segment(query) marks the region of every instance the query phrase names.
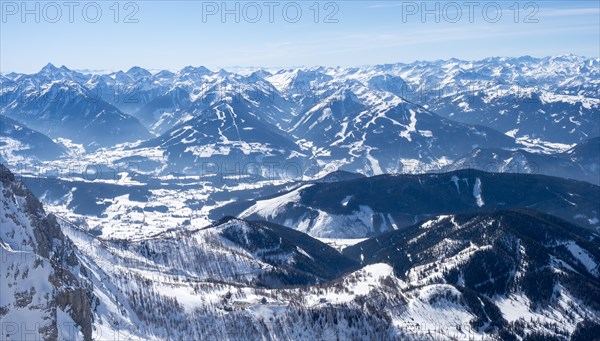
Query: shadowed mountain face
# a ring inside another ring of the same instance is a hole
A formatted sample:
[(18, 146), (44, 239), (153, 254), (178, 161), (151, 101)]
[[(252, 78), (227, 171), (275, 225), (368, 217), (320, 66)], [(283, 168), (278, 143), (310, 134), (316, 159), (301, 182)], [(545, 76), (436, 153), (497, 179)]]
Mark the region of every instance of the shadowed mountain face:
[(477, 148), (454, 162), (451, 167), (456, 169), (465, 168), (475, 168), (490, 172), (543, 174), (585, 181), (598, 185), (600, 184), (600, 136), (582, 142), (564, 152), (552, 154), (533, 153), (525, 150), (487, 149)]
[(292, 254), (295, 260), (287, 270), (292, 274), (296, 272), (304, 272), (313, 276), (317, 279), (325, 279), (330, 280), (336, 278), (357, 267), (357, 264), (346, 258), (330, 246), (315, 239), (305, 234), (289, 228), (268, 222), (247, 222), (233, 218), (222, 220), (213, 227), (222, 231), (221, 235), (236, 244), (248, 251), (256, 254), (268, 263), (277, 266), (282, 263), (276, 259), (284, 255)]
[(600, 158), (599, 152), (600, 148), (600, 137), (590, 139), (586, 140), (578, 144), (574, 147), (566, 151), (565, 154), (569, 156), (576, 161), (583, 161), (590, 162), (588, 161), (598, 162)]
[(139, 110), (135, 115), (151, 132), (160, 134), (180, 123), (186, 118), (184, 111), (191, 103), (190, 94), (184, 89), (178, 87), (165, 94), (155, 98)]
[[(344, 254), (365, 264), (384, 262), (394, 266), (398, 276), (405, 276), (408, 270), (418, 265), (432, 262), (458, 255), (471, 247), (481, 248), (498, 254), (503, 253), (514, 261), (543, 266), (554, 257), (560, 260), (570, 267), (574, 274), (597, 281), (600, 276), (600, 269), (596, 263), (600, 258), (600, 240), (598, 234), (550, 215), (528, 210), (501, 210), (496, 212), (468, 213), (449, 215), (441, 215), (410, 226), (402, 230), (388, 232), (344, 249)], [(481, 289), (485, 293), (493, 295), (496, 290), (504, 295), (509, 287), (502, 281)], [(493, 271), (504, 270), (517, 270), (517, 263), (502, 269), (502, 262), (508, 259), (500, 257), (498, 261), (499, 268), (492, 268)], [(474, 283), (471, 289), (475, 289), (483, 283)], [(584, 255), (589, 256), (590, 262), (586, 262)], [(572, 254), (569, 250), (581, 250)], [(456, 265), (467, 265), (460, 262)], [(447, 247), (441, 247), (445, 243)]]
[(40, 160), (50, 160), (58, 158), (67, 151), (64, 147), (56, 143), (51, 139), (43, 134), (28, 128), (20, 123), (0, 114), (0, 145), (2, 148), (2, 153), (20, 155)]
[(599, 213), (597, 203), (600, 199), (598, 186), (583, 182), (539, 175), (489, 173), (473, 170), (462, 170), (447, 173), (415, 175), (387, 175), (330, 183), (309, 184), (276, 197), (255, 201), (239, 215), (251, 219), (264, 219), (298, 229), (314, 236), (327, 237), (364, 237), (407, 226), (432, 215), (466, 212), (479, 212), (511, 208), (528, 208), (552, 214), (590, 229), (597, 229)]

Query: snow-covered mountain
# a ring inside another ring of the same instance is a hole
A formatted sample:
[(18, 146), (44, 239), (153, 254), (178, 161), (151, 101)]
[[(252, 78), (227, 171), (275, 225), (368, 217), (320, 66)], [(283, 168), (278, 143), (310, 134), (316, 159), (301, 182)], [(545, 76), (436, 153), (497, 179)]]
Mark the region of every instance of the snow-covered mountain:
[[(247, 76), (234, 75), (222, 71), (216, 74), (203, 72), (208, 88), (193, 96), (196, 100), (187, 102), (187, 107), (182, 105), (175, 113), (164, 112), (154, 119), (152, 126), (164, 129), (173, 126), (161, 135), (140, 145), (141, 148), (157, 148), (164, 151), (171, 170), (181, 171), (198, 174), (205, 174), (209, 171), (219, 173), (230, 172), (262, 174), (261, 167), (265, 164), (282, 164), (288, 162), (302, 162), (298, 147), (281, 127), (289, 122), (293, 116), (288, 102), (268, 83), (254, 74)], [(177, 88), (177, 94), (185, 96), (181, 89)], [(256, 165), (251, 171), (247, 169), (248, 165)], [(170, 92), (167, 98), (172, 97)]]
[(176, 87), (165, 94), (155, 98), (139, 110), (135, 115), (141, 122), (147, 126), (152, 133), (160, 134), (185, 120), (186, 116), (183, 112), (192, 102), (189, 93), (180, 87)]
[(401, 229), (429, 216), (462, 212), (481, 212), (512, 208), (530, 208), (558, 216), (596, 231), (600, 226), (600, 211), (597, 204), (600, 200), (599, 187), (590, 183), (532, 174), (487, 173), (477, 170), (468, 169), (445, 173), (413, 175), (387, 175), (329, 183), (310, 183), (276, 196), (253, 200), (244, 205), (234, 204), (239, 209), (244, 209), (239, 214), (242, 218), (266, 220), (287, 226), (304, 232), (316, 237), (345, 238), (362, 238), (377, 235), (390, 230)]
[[(123, 112), (131, 115), (159, 96), (164, 94), (169, 91), (171, 87), (163, 82), (162, 83), (160, 78), (155, 79), (150, 72), (142, 68), (134, 66), (125, 72), (121, 71), (114, 72), (107, 74), (100, 74), (90, 75), (83, 85), (103, 100), (116, 107)], [(162, 76), (166, 75), (163, 72)]]
[[(261, 168), (266, 164), (281, 164), (299, 159), (299, 149), (282, 131), (266, 122), (259, 114), (260, 110), (247, 100), (238, 101), (231, 99), (221, 100), (187, 121), (178, 125), (156, 138), (143, 143), (139, 147), (146, 148), (158, 148), (164, 151), (169, 163), (170, 169), (195, 174), (226, 173), (263, 176)], [(269, 174), (272, 178), (276, 174)]]
[[(454, 324), (465, 318), (478, 330), (497, 334), (501, 339), (525, 337), (532, 334), (539, 339), (568, 339), (579, 326), (580, 321), (590, 318), (598, 324), (599, 294), (600, 245), (597, 234), (570, 224), (554, 217), (529, 211), (500, 211), (492, 213), (439, 216), (433, 219), (345, 248), (343, 253), (365, 264), (390, 264), (401, 285), (400, 291), (407, 302), (405, 316), (419, 315), (415, 323), (445, 320)], [(451, 334), (459, 332), (459, 327), (450, 327), (444, 331)], [(434, 308), (453, 312), (442, 316)]]
[(91, 149), (149, 138), (151, 136), (138, 120), (131, 116), (125, 114), (115, 107), (104, 101), (81, 83), (75, 81), (66, 76), (59, 79), (49, 78), (46, 74), (46, 67), (37, 74), (18, 77), (5, 86), (3, 95), (7, 100), (0, 105), (0, 113), (53, 138), (66, 138)]
[[(190, 66), (177, 71), (165, 70), (153, 73), (139, 67), (107, 74), (85, 74), (49, 64), (38, 73), (27, 75), (14, 73), (2, 75), (0, 112), (52, 138), (66, 138), (85, 145), (109, 147), (114, 144), (152, 138), (133, 116), (158, 137), (158, 143), (146, 144), (167, 153), (166, 158), (178, 165), (177, 170), (196, 168), (196, 155), (203, 155), (204, 145), (192, 145), (175, 151), (163, 143), (182, 145), (195, 138), (184, 131), (186, 127), (208, 124), (208, 150), (223, 155), (227, 149), (247, 156), (246, 146), (253, 148), (253, 162), (279, 153), (278, 163), (292, 155), (301, 159), (290, 161), (304, 169), (305, 174), (320, 175), (340, 169), (372, 175), (393, 172), (417, 172), (442, 168), (476, 148), (516, 149), (516, 144), (527, 146), (550, 143), (565, 149), (586, 139), (597, 137), (600, 129), (598, 113), (600, 60), (567, 55), (543, 58), (489, 58), (477, 61), (449, 60), (379, 65), (356, 68), (321, 67), (274, 70), (258, 70), (250, 74), (238, 74), (222, 70), (216, 71)], [(247, 131), (227, 138), (229, 142), (220, 142), (221, 136), (216, 128), (225, 131)], [(282, 136), (277, 145), (271, 145), (273, 134)], [(218, 111), (229, 117), (213, 119)], [(192, 156), (185, 149), (200, 152)], [(293, 141), (297, 147), (290, 147), (287, 141)], [(265, 132), (265, 139), (255, 137)], [(231, 146), (231, 140), (242, 146)], [(240, 161), (248, 164), (248, 157)]]
[(600, 99), (595, 97), (586, 97), (579, 95), (565, 95), (535, 88), (508, 90), (496, 89), (492, 88), (484, 91), (478, 91), (471, 93), (464, 93), (438, 98), (427, 104), (429, 108), (439, 114), (454, 120), (471, 124), (484, 125), (517, 137), (524, 137), (568, 144), (576, 143), (588, 138), (597, 136), (600, 129), (598, 114), (600, 107)]
[(469, 61), (454, 59), (428, 62), (420, 61), (408, 64), (401, 63), (353, 68), (320, 68), (308, 69), (301, 73), (296, 70), (283, 70), (267, 78), (285, 93), (315, 102), (315, 98), (325, 98), (321, 94), (327, 94), (331, 84), (362, 84), (372, 91), (390, 93), (423, 105), (432, 111), (447, 118), (465, 123), (483, 125), (517, 137), (543, 140), (562, 143), (575, 143), (585, 139), (598, 136), (599, 127), (598, 107), (600, 84), (600, 60), (567, 55), (563, 56), (540, 58), (525, 57), (513, 58), (489, 58), (477, 61)]
[(304, 113), (297, 116), (289, 131), (311, 154), (313, 158), (325, 164), (332, 163), (335, 168), (374, 174), (405, 172), (422, 165), (442, 165), (455, 158), (457, 154), (468, 151), (478, 146), (498, 146), (506, 148), (516, 147), (512, 138), (491, 129), (480, 126), (472, 126), (455, 122), (442, 118), (418, 105), (389, 93), (374, 92), (360, 84), (347, 88), (340, 84), (341, 90), (335, 92)]
[(466, 123), (484, 125), (517, 137), (537, 138), (548, 141), (571, 144), (579, 142), (585, 139), (598, 136), (600, 129), (598, 112), (600, 83), (598, 79), (600, 75), (600, 58), (589, 59), (570, 55), (541, 58), (524, 57), (516, 58), (489, 58), (478, 61), (467, 61), (454, 59), (445, 61), (425, 62), (392, 66), (396, 73), (418, 90), (408, 90), (412, 98), (437, 113), (451, 119)]
[(8, 85), (3, 89), (10, 89), (12, 86), (17, 85), (22, 86), (23, 84), (32, 85), (38, 85), (60, 81), (68, 81), (78, 83), (84, 83), (92, 76), (71, 70), (65, 66), (57, 67), (51, 63), (49, 63), (41, 68), (39, 72), (32, 74), (26, 74), (12, 73), (3, 75), (6, 82), (4, 85)]

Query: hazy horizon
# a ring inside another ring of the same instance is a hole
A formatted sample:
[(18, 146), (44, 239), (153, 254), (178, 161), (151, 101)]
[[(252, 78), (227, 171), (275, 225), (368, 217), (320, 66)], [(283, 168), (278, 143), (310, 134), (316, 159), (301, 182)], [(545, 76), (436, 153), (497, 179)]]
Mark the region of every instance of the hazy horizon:
[(348, 66), (332, 65), (295, 65), (273, 66), (246, 66), (234, 65), (211, 68), (201, 64), (190, 64), (180, 68), (149, 68), (139, 65), (134, 65), (121, 69), (76, 69), (63, 64), (50, 62), (42, 65), (36, 70), (32, 72), (19, 72), (8, 70), (0, 72), (4, 75), (12, 73), (23, 74), (33, 74), (37, 73), (50, 64), (57, 68), (65, 67), (69, 70), (84, 74), (107, 74), (119, 72), (126, 72), (131, 69), (137, 67), (141, 68), (155, 74), (162, 71), (167, 71), (176, 72), (181, 70), (186, 67), (192, 67), (197, 68), (204, 67), (213, 72), (217, 72), (222, 69), (228, 72), (237, 73), (251, 72), (255, 70), (259, 70), (276, 71), (301, 68), (307, 69), (323, 67), (328, 68), (349, 68), (372, 67), (376, 66), (400, 64), (407, 65), (420, 62), (432, 63), (442, 61), (447, 61), (455, 59), (466, 62), (477, 62), (492, 58), (496, 58), (515, 59), (529, 57), (536, 59), (555, 58), (566, 56), (574, 56), (579, 58), (600, 60), (600, 57), (588, 56), (569, 53), (563, 54), (535, 56), (527, 55), (501, 56), (490, 56), (478, 59), (464, 59), (453, 57), (441, 59), (420, 59), (409, 61), (400, 61), (388, 63), (382, 63), (355, 65)]

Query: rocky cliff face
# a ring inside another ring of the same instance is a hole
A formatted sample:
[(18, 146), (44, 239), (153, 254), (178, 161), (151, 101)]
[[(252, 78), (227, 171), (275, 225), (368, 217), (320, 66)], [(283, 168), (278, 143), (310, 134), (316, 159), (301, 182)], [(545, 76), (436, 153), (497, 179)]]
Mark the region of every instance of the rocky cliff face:
[(0, 250), (2, 257), (0, 264), (0, 318), (2, 322), (2, 335), (11, 340), (20, 340), (35, 337), (47, 340), (53, 340), (61, 338), (91, 340), (92, 330), (92, 296), (86, 278), (86, 269), (79, 263), (73, 243), (63, 234), (55, 216), (46, 213), (38, 199), (4, 166), (0, 164), (0, 205), (1, 209), (0, 222)]

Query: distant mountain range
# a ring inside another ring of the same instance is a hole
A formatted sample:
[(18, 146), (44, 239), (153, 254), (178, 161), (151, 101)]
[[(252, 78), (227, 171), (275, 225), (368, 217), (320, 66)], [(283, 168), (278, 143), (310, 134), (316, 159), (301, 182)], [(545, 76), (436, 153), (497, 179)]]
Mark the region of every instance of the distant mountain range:
[[(532, 150), (532, 146), (554, 146), (552, 151), (564, 151), (574, 144), (599, 136), (598, 97), (600, 60), (567, 55), (543, 58), (490, 58), (478, 61), (452, 60), (346, 68), (323, 67), (288, 69), (272, 72), (261, 70), (242, 75), (220, 70), (215, 72), (202, 67), (187, 67), (177, 72), (163, 71), (152, 73), (139, 67), (108, 74), (85, 74), (49, 64), (36, 74), (3, 74), (0, 83), (3, 89), (0, 113), (54, 139), (65, 138), (92, 150), (125, 142), (146, 141), (139, 146), (158, 148), (177, 171), (198, 172), (208, 155), (229, 163), (269, 162), (294, 163), (305, 170), (315, 166), (324, 174), (339, 169), (370, 175), (441, 168), (477, 149)], [(586, 169), (579, 178), (588, 178)]]
[(101, 99), (98, 95), (81, 83), (85, 76), (75, 73), (63, 67), (59, 69), (49, 64), (37, 74), (31, 75), (21, 75), (14, 80), (0, 80), (0, 84), (4, 89), (5, 102), (0, 108), (0, 115), (5, 115), (53, 138), (67, 138), (92, 150), (125, 142), (146, 139), (151, 136), (138, 120), (129, 115), (125, 114), (115, 107)]

